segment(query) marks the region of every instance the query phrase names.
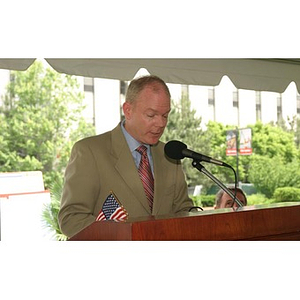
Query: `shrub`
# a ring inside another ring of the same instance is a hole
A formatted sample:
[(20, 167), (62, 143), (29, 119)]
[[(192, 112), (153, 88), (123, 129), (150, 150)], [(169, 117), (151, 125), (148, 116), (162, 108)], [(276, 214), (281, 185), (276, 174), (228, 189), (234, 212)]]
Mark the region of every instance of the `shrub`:
[(273, 198), (274, 198), (276, 202), (285, 202), (296, 201), (300, 201), (300, 190), (299, 188), (289, 187), (284, 187), (280, 188), (277, 188), (274, 193)]
[(55, 180), (50, 186), (51, 203), (45, 205), (44, 208), (42, 216), (43, 216), (44, 224), (45, 228), (49, 228), (53, 233), (57, 241), (63, 241), (67, 240), (67, 236), (66, 236), (61, 232), (58, 221), (58, 214), (60, 207), (60, 200), (62, 192), (63, 184), (63, 179), (59, 178), (56, 182)]
[(274, 203), (274, 200), (272, 199), (267, 198), (264, 194), (258, 193), (256, 194), (254, 194), (247, 196), (247, 206), (260, 205)]
[(205, 207), (213, 207), (215, 203), (215, 195), (200, 195), (198, 196), (190, 196), (193, 201), (194, 205), (196, 206)]

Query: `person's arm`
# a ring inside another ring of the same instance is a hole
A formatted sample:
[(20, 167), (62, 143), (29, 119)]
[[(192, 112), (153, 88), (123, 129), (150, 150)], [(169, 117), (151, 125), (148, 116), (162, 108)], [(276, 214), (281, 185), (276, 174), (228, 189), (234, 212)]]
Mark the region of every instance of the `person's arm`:
[(95, 204), (99, 195), (100, 185), (99, 173), (97, 169), (96, 163), (92, 152), (86, 144), (78, 141), (73, 147), (68, 165), (65, 172), (65, 178), (61, 201), (61, 207), (58, 216), (59, 224), (62, 232), (69, 237), (70, 237), (77, 233), (95, 221), (95, 216), (93, 215)]

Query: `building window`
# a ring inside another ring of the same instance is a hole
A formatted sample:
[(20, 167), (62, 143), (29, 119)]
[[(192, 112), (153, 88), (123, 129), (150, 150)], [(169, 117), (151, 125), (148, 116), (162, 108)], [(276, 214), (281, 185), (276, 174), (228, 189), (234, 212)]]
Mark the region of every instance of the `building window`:
[(94, 93), (94, 79), (89, 77), (84, 77), (84, 92), (90, 92)]
[(84, 77), (84, 85), (85, 103), (86, 107), (85, 109), (86, 119), (94, 125), (95, 125), (95, 103), (94, 84), (94, 78), (88, 77)]
[(260, 121), (261, 119), (261, 92), (259, 91), (254, 92), (256, 93), (256, 121)]
[(120, 81), (120, 94), (124, 96), (125, 97), (127, 91), (128, 85), (128, 83), (124, 81)]
[(186, 97), (189, 98), (189, 86), (187, 85), (181, 85), (181, 95), (182, 97)]
[(233, 107), (235, 107), (239, 108), (239, 96), (238, 89), (234, 91), (233, 92)]
[(297, 115), (300, 119), (300, 95), (298, 92), (297, 95)]
[(283, 119), (282, 108), (282, 94), (278, 94), (277, 101), (277, 122), (281, 121)]
[(235, 122), (235, 124), (239, 126), (240, 124), (239, 119), (240, 121), (239, 116), (239, 92), (237, 88), (234, 92), (233, 90), (233, 107)]
[(213, 87), (208, 89), (208, 108), (209, 112), (210, 120), (215, 121), (216, 121), (215, 106), (215, 88)]
[(12, 74), (11, 70), (9, 73), (10, 75), (10, 80), (11, 84), (13, 82), (15, 82), (15, 74)]
[(122, 108), (125, 101), (127, 91), (128, 87), (128, 82), (124, 81), (120, 81), (120, 94), (119, 105), (121, 120), (122, 122), (125, 118), (124, 113)]

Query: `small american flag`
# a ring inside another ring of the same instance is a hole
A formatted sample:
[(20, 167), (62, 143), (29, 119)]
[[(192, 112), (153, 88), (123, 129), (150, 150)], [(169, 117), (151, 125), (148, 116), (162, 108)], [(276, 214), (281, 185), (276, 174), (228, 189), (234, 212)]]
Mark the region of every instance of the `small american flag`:
[(99, 214), (96, 219), (96, 221), (111, 220), (121, 221), (126, 220), (128, 216), (127, 212), (123, 206), (119, 204), (119, 202), (114, 194), (111, 192), (106, 199)]

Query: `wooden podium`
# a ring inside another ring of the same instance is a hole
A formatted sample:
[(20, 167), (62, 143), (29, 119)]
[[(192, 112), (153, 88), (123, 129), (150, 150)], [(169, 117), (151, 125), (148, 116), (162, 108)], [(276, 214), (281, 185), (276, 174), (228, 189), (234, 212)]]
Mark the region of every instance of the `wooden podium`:
[(180, 214), (171, 216), (142, 218), (132, 219), (125, 222), (103, 221), (93, 223), (69, 239), (71, 241), (173, 241), (219, 241), (223, 240), (227, 241), (234, 240), (269, 240), (277, 241), (281, 240), (300, 241), (300, 202), (293, 203), (281, 203), (270, 205), (261, 205), (244, 207), (237, 211), (230, 209), (209, 210), (201, 212), (193, 212)]

